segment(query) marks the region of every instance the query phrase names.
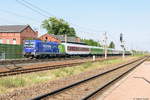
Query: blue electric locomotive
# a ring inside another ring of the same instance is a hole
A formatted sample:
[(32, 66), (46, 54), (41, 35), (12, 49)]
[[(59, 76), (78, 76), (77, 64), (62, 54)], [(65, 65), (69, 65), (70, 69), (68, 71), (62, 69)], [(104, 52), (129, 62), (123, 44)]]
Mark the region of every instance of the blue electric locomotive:
[(43, 56), (43, 58), (55, 56), (60, 53), (59, 52), (58, 46), (59, 44), (55, 42), (44, 42), (40, 40), (25, 40), (24, 47), (24, 56), (28, 58), (30, 57), (33, 58), (42, 58)]

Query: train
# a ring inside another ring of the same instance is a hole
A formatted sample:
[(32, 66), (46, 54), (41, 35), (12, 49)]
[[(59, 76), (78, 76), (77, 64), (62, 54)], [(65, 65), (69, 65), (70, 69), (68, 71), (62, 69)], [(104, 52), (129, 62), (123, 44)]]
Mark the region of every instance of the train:
[[(54, 57), (71, 56), (94, 56), (92, 55), (100, 56), (104, 55), (105, 49), (101, 47), (94, 46), (90, 46), (83, 43), (74, 43), (70, 42), (64, 43), (50, 42), (46, 42), (39, 40), (25, 40), (24, 47), (24, 56), (27, 58), (47, 58)], [(110, 48), (107, 48), (107, 54), (110, 55), (121, 55), (123, 51), (122, 50), (118, 50)], [(125, 55), (131, 55), (131, 52), (126, 50), (125, 53)]]

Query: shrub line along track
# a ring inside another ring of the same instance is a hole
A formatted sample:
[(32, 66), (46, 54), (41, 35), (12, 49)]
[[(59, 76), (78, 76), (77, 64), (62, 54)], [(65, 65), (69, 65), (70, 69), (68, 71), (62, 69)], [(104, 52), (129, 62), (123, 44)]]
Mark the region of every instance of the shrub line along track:
[(112, 69), (99, 74), (86, 79), (80, 81), (67, 86), (51, 92), (46, 94), (41, 95), (31, 99), (32, 100), (38, 100), (42, 99), (46, 100), (46, 98), (47, 98), (60, 95), (62, 96), (61, 92), (62, 93), (64, 92), (65, 94), (65, 91), (70, 91), (70, 90), (78, 87), (78, 86), (91, 81), (97, 79), (98, 77), (102, 77), (107, 74), (112, 73), (114, 71), (116, 71), (122, 68), (128, 68), (125, 66), (131, 66), (133, 67), (126, 69), (128, 70), (122, 73), (120, 73), (122, 74), (118, 76), (116, 75), (117, 76), (110, 81), (103, 84), (105, 85), (103, 85), (97, 89), (96, 89), (93, 91), (87, 94), (85, 94), (87, 95), (81, 98), (82, 100), (86, 100), (90, 98), (95, 95), (98, 91), (100, 91), (104, 88), (109, 85), (113, 82), (121, 77), (132, 70), (145, 61), (148, 57), (143, 57), (145, 58), (140, 58), (136, 60), (130, 62), (126, 64), (124, 64)]
[[(53, 65), (52, 66), (48, 65), (40, 67), (33, 67), (25, 69), (21, 68), (22, 69), (13, 69), (8, 71), (0, 72), (0, 77), (8, 76), (22, 74), (28, 73), (41, 71), (48, 70), (56, 69), (66, 67), (71, 67), (72, 66), (81, 64), (87, 62), (86, 60), (85, 62), (82, 58), (80, 62), (75, 62), (67, 63), (63, 64)], [(94, 61), (101, 61), (106, 60), (103, 58), (101, 58), (99, 59)], [(110, 58), (112, 57), (108, 58), (107, 60), (112, 59), (115, 57)], [(76, 59), (74, 59), (69, 60), (72, 61)], [(93, 61), (87, 61), (89, 62), (93, 62)]]

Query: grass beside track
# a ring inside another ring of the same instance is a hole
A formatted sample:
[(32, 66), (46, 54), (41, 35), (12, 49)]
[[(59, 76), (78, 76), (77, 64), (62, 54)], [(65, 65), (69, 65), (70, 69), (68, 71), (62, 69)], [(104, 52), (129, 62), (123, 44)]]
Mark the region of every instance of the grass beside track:
[(104, 68), (102, 67), (108, 66), (114, 64), (120, 63), (128, 60), (132, 58), (136, 58), (140, 56), (133, 56), (131, 57), (126, 57), (123, 61), (122, 58), (115, 59), (111, 60), (102, 61), (92, 62), (94, 63), (90, 62), (84, 63), (80, 65), (78, 65), (75, 67), (69, 67), (63, 68), (52, 70), (45, 71), (41, 72), (37, 72), (33, 73), (19, 75), (6, 77), (0, 78), (0, 91), (1, 95), (3, 93), (14, 91), (13, 90), (22, 88), (32, 86), (39, 83), (39, 84), (44, 82), (48, 82), (49, 81), (58, 79), (64, 77), (73, 75), (81, 73), (87, 71), (99, 68)]

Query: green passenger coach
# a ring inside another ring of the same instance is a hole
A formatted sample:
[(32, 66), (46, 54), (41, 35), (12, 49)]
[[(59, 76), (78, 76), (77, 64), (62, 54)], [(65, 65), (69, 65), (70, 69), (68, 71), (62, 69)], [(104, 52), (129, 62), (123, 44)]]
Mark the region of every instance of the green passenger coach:
[(90, 54), (103, 54), (104, 53), (104, 49), (99, 47), (91, 47), (91, 51)]

